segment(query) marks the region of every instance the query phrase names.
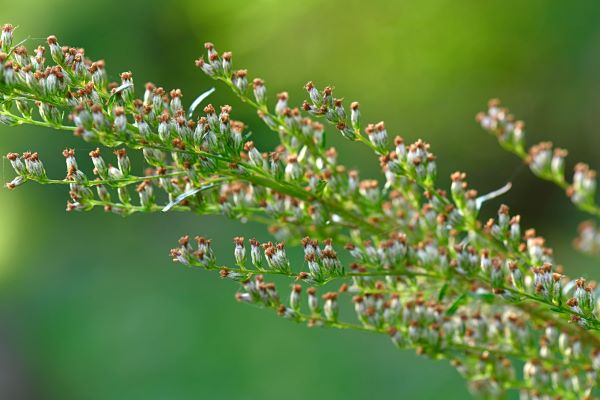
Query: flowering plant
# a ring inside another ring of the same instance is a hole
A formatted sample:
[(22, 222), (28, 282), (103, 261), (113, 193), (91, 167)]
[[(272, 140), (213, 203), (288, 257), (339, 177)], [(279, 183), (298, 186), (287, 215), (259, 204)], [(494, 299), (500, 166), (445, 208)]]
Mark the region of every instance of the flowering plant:
[[(135, 213), (174, 211), (224, 215), (244, 221), (267, 223), (276, 242), (259, 243), (256, 239), (233, 238), (235, 265), (225, 266), (218, 262), (208, 238), (183, 236), (171, 251), (173, 260), (189, 267), (218, 271), (220, 277), (237, 282), (236, 300), (274, 310), (281, 317), (311, 326), (360, 330), (389, 336), (394, 345), (434, 359), (448, 359), (464, 377), (474, 395), (498, 399), (516, 391), (524, 398), (594, 398), (600, 364), (600, 311), (596, 285), (583, 279), (569, 279), (554, 262), (552, 251), (534, 229), (522, 229), (520, 216), (501, 205), (497, 218), (482, 222), (477, 217), (484, 201), (502, 194), (509, 186), (482, 196), (468, 186), (465, 172), (453, 173), (448, 193), (437, 184), (436, 158), (422, 139), (408, 145), (399, 135), (390, 140), (385, 123), (364, 124), (359, 103), (353, 101), (348, 109), (329, 86), (319, 91), (313, 82), (306, 83), (307, 99), (298, 109), (290, 105), (287, 92), (277, 94), (275, 104), (269, 104), (265, 82), (259, 78), (249, 79), (247, 70), (233, 68), (231, 52), (218, 53), (212, 43), (205, 43), (206, 57), (196, 60), (197, 68), (226, 86), (258, 114), (268, 129), (278, 135), (280, 143), (273, 151), (261, 152), (254, 144), (245, 123), (234, 120), (232, 106), (203, 105), (212, 90), (203, 93), (184, 109), (181, 90), (168, 91), (147, 82), (142, 98), (137, 99), (132, 72), (123, 72), (119, 83), (109, 83), (104, 61), (90, 61), (82, 49), (61, 47), (55, 35), (47, 38), (51, 66), (45, 46), (30, 50), (13, 41), (14, 26), (4, 24), (0, 38), (0, 123), (13, 126), (28, 124), (69, 131), (85, 141), (102, 146), (90, 152), (92, 171), (77, 160), (74, 149), (65, 149), (66, 178), (49, 178), (38, 153), (6, 154), (17, 176), (5, 185), (12, 190), (28, 182), (69, 186), (68, 211), (87, 211), (96, 207), (124, 216)], [(497, 100), (490, 101), (488, 110), (476, 117), (483, 128), (497, 136), (502, 146), (527, 162), (535, 174), (562, 187), (579, 209), (600, 217), (600, 207), (595, 204), (595, 172), (583, 164), (577, 164), (571, 184), (565, 179), (564, 162), (566, 151), (544, 142), (525, 151), (524, 124), (515, 120)], [(338, 163), (336, 149), (327, 147), (325, 131), (337, 133), (378, 155), (385, 182), (359, 179), (359, 172)], [(583, 223), (575, 246), (591, 254), (600, 250), (600, 235), (592, 223)], [(288, 259), (286, 245), (303, 246), (304, 260)], [(143, 154), (145, 166), (133, 166), (127, 154), (135, 150)], [(269, 278), (289, 279), (284, 294)], [(341, 311), (339, 303), (352, 303), (354, 316)], [(106, 149), (114, 149), (114, 165), (105, 161)]]

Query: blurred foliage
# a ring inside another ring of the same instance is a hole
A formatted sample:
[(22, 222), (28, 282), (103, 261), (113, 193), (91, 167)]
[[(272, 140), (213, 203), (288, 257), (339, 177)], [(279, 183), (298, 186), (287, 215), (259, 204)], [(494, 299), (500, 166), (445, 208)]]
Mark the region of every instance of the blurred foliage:
[[(2, 20), (20, 26), (15, 36), (31, 35), (27, 45), (33, 47), (55, 33), (63, 44), (85, 47), (90, 58), (104, 58), (115, 80), (121, 71), (132, 70), (138, 86), (149, 79), (168, 88), (181, 87), (188, 101), (213, 84), (192, 66), (204, 40), (216, 42), (217, 49), (234, 51), (234, 64), (266, 79), (271, 95), (287, 89), (293, 103), (301, 104), (304, 83), (309, 79), (321, 86), (332, 83), (347, 100), (360, 100), (365, 120), (385, 120), (392, 134), (428, 140), (438, 155), (441, 179), (457, 168), (470, 174), (470, 184), (485, 193), (513, 179), (514, 187), (508, 195), (486, 206), (485, 213), (492, 214), (500, 202), (507, 202), (546, 237), (570, 272), (596, 276), (591, 260), (576, 254), (569, 246), (581, 216), (553, 186), (536, 180), (474, 123), (474, 117), (490, 97), (499, 97), (528, 123), (529, 138), (548, 139), (570, 150), (571, 165), (581, 159), (599, 169), (598, 109), (600, 105), (600, 31), (598, 2), (496, 1), (313, 1), (113, 1), (88, 2), (24, 0), (2, 3)], [(66, 215), (62, 212), (68, 194), (59, 188), (27, 185), (13, 193), (0, 191), (0, 392), (2, 399), (177, 399), (192, 398), (297, 399), (309, 397), (361, 399), (376, 393), (378, 397), (431, 398), (443, 390), (445, 399), (467, 396), (460, 377), (446, 363), (435, 363), (395, 349), (387, 340), (357, 333), (306, 329), (233, 301), (233, 286), (202, 272), (169, 265), (168, 250), (181, 233), (202, 233), (213, 237), (220, 254), (231, 252), (231, 237), (238, 234), (266, 239), (265, 229), (219, 218), (196, 218), (178, 215), (137, 215), (127, 219), (101, 213)], [(90, 147), (59, 132), (24, 127), (1, 130), (0, 152), (39, 150), (49, 170), (62, 175), (64, 161), (59, 152), (68, 144), (85, 154)], [(343, 161), (364, 171), (362, 176), (377, 176), (377, 162), (359, 147), (330, 135)], [(218, 87), (211, 102), (233, 104), (235, 118), (250, 122), (257, 142), (273, 143), (251, 110), (236, 102), (224, 87)]]

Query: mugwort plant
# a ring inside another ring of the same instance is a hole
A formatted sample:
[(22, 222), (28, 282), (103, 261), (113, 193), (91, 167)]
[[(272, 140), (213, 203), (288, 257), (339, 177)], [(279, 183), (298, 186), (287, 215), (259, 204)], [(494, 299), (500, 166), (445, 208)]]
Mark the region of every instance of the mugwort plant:
[[(519, 215), (513, 215), (505, 204), (499, 208), (497, 218), (481, 221), (478, 216), (481, 204), (491, 195), (480, 196), (468, 184), (465, 172), (453, 172), (447, 192), (437, 182), (436, 158), (427, 142), (406, 143), (401, 136), (392, 136), (384, 122), (366, 123), (358, 102), (344, 104), (331, 87), (318, 88), (312, 81), (305, 84), (307, 98), (298, 108), (291, 104), (287, 92), (270, 95), (262, 78), (250, 78), (247, 70), (234, 68), (232, 52), (219, 53), (213, 44), (205, 43), (206, 54), (195, 61), (197, 68), (229, 89), (256, 112), (267, 128), (280, 138), (275, 149), (259, 149), (251, 139), (245, 123), (237, 120), (231, 106), (206, 104), (207, 91), (185, 108), (181, 89), (168, 90), (149, 82), (138, 92), (131, 71), (120, 74), (121, 82), (109, 82), (104, 61), (87, 59), (84, 49), (61, 46), (55, 36), (48, 37), (46, 46), (29, 49), (14, 41), (14, 26), (3, 25), (0, 40), (0, 122), (10, 126), (29, 124), (67, 131), (96, 146), (85, 163), (73, 149), (65, 149), (66, 178), (51, 178), (37, 152), (6, 154), (16, 176), (5, 186), (12, 190), (29, 182), (68, 186), (67, 211), (85, 211), (100, 207), (110, 213), (126, 216), (136, 213), (173, 211), (223, 215), (244, 221), (256, 221), (268, 225), (274, 241), (263, 243), (242, 237), (233, 238), (234, 265), (220, 265), (208, 238), (183, 235), (170, 253), (173, 260), (186, 266), (219, 272), (219, 277), (237, 282), (236, 300), (270, 309), (285, 319), (315, 327), (361, 330), (389, 337), (394, 346), (435, 359), (447, 359), (463, 375), (473, 395), (498, 399), (517, 392), (522, 399), (595, 398), (600, 366), (600, 306), (596, 284), (583, 278), (569, 278), (535, 229), (523, 229)], [(475, 118), (484, 130), (496, 135), (502, 147), (526, 161), (536, 175), (561, 187), (580, 210), (600, 217), (600, 207), (595, 202), (596, 172), (579, 163), (570, 182), (565, 175), (565, 151), (543, 142), (526, 150), (524, 123), (515, 120), (497, 99)], [(378, 155), (385, 183), (361, 178), (359, 172), (339, 164), (336, 149), (327, 146), (325, 132), (336, 133)], [(600, 252), (600, 234), (592, 221), (582, 224), (576, 246), (587, 253)], [(304, 248), (304, 260), (287, 257), (286, 247), (295, 245)], [(146, 165), (132, 165), (128, 153), (142, 152)], [(277, 287), (270, 279), (289, 279), (289, 286)], [(353, 316), (341, 311), (343, 303), (354, 306)]]

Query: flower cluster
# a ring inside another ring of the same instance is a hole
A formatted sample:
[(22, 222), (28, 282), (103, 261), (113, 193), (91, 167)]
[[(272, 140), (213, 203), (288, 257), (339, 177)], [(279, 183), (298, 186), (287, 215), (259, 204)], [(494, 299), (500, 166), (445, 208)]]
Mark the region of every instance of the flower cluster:
[[(244, 122), (234, 120), (232, 106), (203, 104), (211, 91), (199, 94), (186, 109), (181, 89), (167, 90), (152, 83), (145, 84), (138, 98), (132, 72), (121, 73), (119, 82), (109, 82), (105, 62), (88, 60), (82, 48), (61, 47), (55, 35), (47, 38), (52, 64), (46, 65), (46, 48), (38, 47), (32, 54), (23, 46), (13, 47), (13, 26), (6, 25), (0, 37), (0, 121), (8, 125), (32, 124), (70, 131), (93, 145), (87, 168), (72, 149), (65, 149), (66, 178), (49, 179), (37, 153), (7, 154), (17, 177), (6, 185), (10, 190), (27, 182), (69, 185), (67, 210), (88, 210), (98, 206), (123, 216), (136, 212), (187, 211), (199, 214), (219, 214), (242, 221), (252, 220), (267, 224), (274, 241), (233, 238), (234, 266), (219, 265), (208, 238), (183, 236), (170, 254), (173, 260), (184, 265), (219, 272), (220, 277), (239, 283), (236, 300), (272, 309), (284, 318), (314, 326), (361, 330), (389, 336), (395, 345), (434, 358), (447, 358), (465, 378), (474, 394), (499, 399), (509, 391), (518, 391), (523, 398), (592, 398), (600, 365), (600, 311), (597, 285), (582, 278), (571, 280), (553, 258), (553, 252), (535, 230), (522, 228), (520, 215), (511, 215), (508, 206), (501, 206), (496, 217), (484, 223), (477, 218), (483, 202), (499, 193), (481, 196), (469, 186), (465, 172), (451, 174), (447, 191), (438, 185), (436, 159), (429, 144), (419, 139), (408, 145), (401, 136), (391, 135), (384, 122), (365, 123), (358, 101), (346, 106), (329, 85), (321, 90), (312, 82), (306, 83), (307, 99), (296, 108), (285, 91), (277, 94), (271, 105), (265, 81), (234, 67), (232, 52), (219, 53), (212, 43), (205, 43), (206, 56), (195, 60), (198, 69), (229, 87), (241, 100), (256, 110), (265, 127), (278, 135), (280, 144), (271, 149), (259, 149)], [(514, 120), (496, 99), (477, 119), (485, 129), (496, 134), (503, 146), (528, 161), (533, 172), (564, 187), (577, 207), (594, 212), (595, 172), (579, 164), (571, 185), (564, 178), (565, 151), (544, 143), (524, 151), (524, 124)], [(385, 183), (361, 177), (358, 171), (339, 163), (337, 149), (327, 146), (325, 133), (330, 127), (344, 137), (365, 146), (378, 156)], [(591, 252), (599, 245), (595, 228), (583, 227), (577, 246)], [(290, 280), (289, 292), (269, 281), (269, 276)], [(303, 260), (288, 256), (288, 246), (302, 247)], [(136, 166), (127, 154), (140, 151), (145, 164)], [(348, 315), (343, 303), (353, 306), (354, 315)]]
[(477, 114), (476, 119), (484, 130), (496, 135), (501, 145), (506, 149), (526, 161), (533, 173), (543, 179), (553, 182), (563, 189), (574, 204), (583, 211), (600, 216), (600, 207), (595, 203), (596, 187), (596, 171), (590, 168), (587, 164), (579, 163), (575, 165), (571, 184), (568, 183), (565, 177), (565, 159), (568, 153), (565, 149), (553, 148), (552, 142), (543, 142), (531, 147), (528, 154), (525, 150), (525, 140), (524, 123), (520, 121), (514, 121), (514, 117), (510, 114), (508, 109), (502, 107), (499, 99), (491, 99), (488, 104), (488, 111)]
[[(600, 364), (600, 356), (595, 343), (580, 336), (576, 326), (586, 320), (585, 314), (597, 312), (593, 284), (588, 284), (582, 279), (571, 281), (553, 270), (548, 262), (523, 275), (517, 275), (518, 268), (514, 262), (506, 265), (486, 249), (479, 254), (467, 250), (468, 257), (431, 248), (431, 255), (425, 255), (421, 243), (412, 245), (401, 237), (403, 248), (391, 271), (387, 252), (393, 246), (386, 242), (376, 247), (371, 242), (358, 246), (348, 244), (347, 249), (354, 260), (348, 272), (330, 280), (350, 277), (351, 281), (342, 283), (337, 291), (318, 294), (310, 264), (295, 271), (262, 266), (253, 260), (255, 269), (247, 269), (244, 264), (234, 268), (220, 267), (216, 263), (206, 264), (201, 257), (190, 263), (211, 270), (220, 270), (220, 277), (240, 281), (240, 291), (235, 295), (238, 301), (271, 308), (284, 318), (314, 326), (356, 329), (388, 335), (394, 344), (401, 348), (416, 348), (419, 354), (450, 357), (455, 367), (469, 380), (471, 389), (477, 394), (498, 397), (508, 388), (538, 388), (530, 392), (568, 396), (574, 393), (587, 396), (595, 385)], [(497, 296), (508, 302), (528, 296), (559, 307), (568, 295), (564, 312), (571, 312), (571, 320), (575, 325), (542, 320), (537, 313), (545, 315), (540, 308), (533, 313), (525, 307), (499, 307), (493, 299)], [(276, 285), (265, 281), (266, 275), (284, 275), (304, 284), (292, 283), (288, 296), (282, 296)], [(454, 285), (465, 279), (469, 284), (468, 294), (455, 292), (441, 277), (455, 277)], [(345, 298), (354, 304), (355, 316), (340, 315), (338, 303)], [(302, 244), (307, 255), (323, 252), (313, 240), (304, 237)], [(242, 238), (234, 238), (234, 254), (237, 260), (245, 251)], [(186, 248), (189, 240), (186, 235), (180, 241), (181, 248), (173, 250), (173, 254), (191, 253)], [(518, 366), (516, 359), (522, 359), (524, 383), (518, 383), (515, 370)], [(458, 268), (470, 268), (472, 272), (452, 272)], [(250, 242), (253, 249), (261, 246), (254, 239)], [(505, 268), (504, 278), (493, 278), (499, 274)], [(479, 283), (471, 278), (481, 276)]]

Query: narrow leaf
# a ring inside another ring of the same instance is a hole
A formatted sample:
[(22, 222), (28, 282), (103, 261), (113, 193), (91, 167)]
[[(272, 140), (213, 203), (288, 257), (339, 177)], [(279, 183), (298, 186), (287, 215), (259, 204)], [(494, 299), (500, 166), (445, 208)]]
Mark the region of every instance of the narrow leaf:
[(164, 207), (161, 212), (167, 212), (171, 210), (175, 206), (181, 203), (185, 199), (198, 193), (218, 186), (221, 181), (201, 186), (188, 191), (180, 195), (175, 199)]
[(327, 185), (327, 181), (325, 180), (321, 180), (317, 183), (316, 190), (316, 195), (318, 195), (322, 194), (325, 189)]
[(448, 283), (445, 283), (440, 290), (438, 296), (438, 302), (440, 302), (444, 299), (448, 289)]
[(467, 303), (468, 299), (468, 298), (467, 294), (463, 293), (462, 295), (457, 298), (447, 310), (446, 313), (447, 316), (451, 316), (455, 314), (461, 306)]
[(215, 88), (213, 87), (198, 96), (191, 105), (188, 110), (188, 118), (191, 118), (195, 110), (201, 103), (204, 100), (211, 94), (215, 91)]
[(509, 182), (500, 188), (496, 190), (476, 198), (476, 206), (477, 210), (479, 210), (484, 202), (491, 200), (504, 194), (508, 192), (512, 187), (512, 184), (513, 183)]

